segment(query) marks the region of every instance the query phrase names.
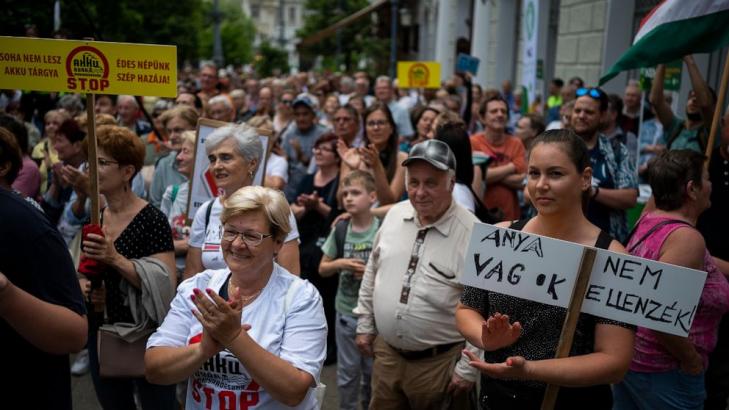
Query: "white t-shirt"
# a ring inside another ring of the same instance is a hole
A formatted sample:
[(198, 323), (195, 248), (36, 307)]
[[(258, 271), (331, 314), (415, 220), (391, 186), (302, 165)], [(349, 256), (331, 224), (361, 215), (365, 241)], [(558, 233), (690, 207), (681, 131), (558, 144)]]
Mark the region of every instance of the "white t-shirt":
[[(289, 307), (285, 306), (287, 292), (293, 281), (302, 281), (275, 263), (273, 271), (268, 282), (257, 299), (243, 309), (241, 324), (251, 324), (248, 334), (264, 349), (312, 376), (317, 384), (326, 354), (326, 343), (327, 327), (321, 298), (316, 288), (307, 281), (303, 281), (291, 297)], [(227, 408), (242, 409), (292, 409), (276, 401), (251, 377), (241, 362), (229, 350), (224, 350), (211, 358), (188, 378), (186, 404), (186, 410)], [(227, 269), (205, 271), (181, 283), (171, 304), (170, 310), (160, 326), (147, 342), (147, 349), (157, 346), (182, 347), (201, 342), (203, 327), (190, 311), (195, 308), (191, 298), (194, 289), (210, 288), (219, 292), (231, 272)], [(314, 390), (310, 389), (306, 397), (295, 409), (313, 409), (317, 406)]]
[(456, 183), (453, 190), (452, 194), (454, 201), (468, 210), (472, 213), (474, 213), (476, 204), (473, 195), (466, 185), (460, 183)]
[(285, 158), (274, 153), (271, 153), (266, 164), (266, 176), (273, 176), (282, 178), (284, 182), (288, 182), (288, 163)]
[[(188, 243), (190, 247), (200, 248), (202, 252), (202, 264), (204, 269), (221, 269), (226, 268), (220, 244), (222, 235), (220, 218), (223, 208), (219, 197), (214, 199), (207, 228), (205, 230), (205, 215), (210, 202), (209, 200), (199, 207), (196, 213), (192, 224), (190, 236)], [(299, 238), (299, 233), (294, 215), (290, 212), (289, 221), (291, 229), (284, 242), (288, 242)]]

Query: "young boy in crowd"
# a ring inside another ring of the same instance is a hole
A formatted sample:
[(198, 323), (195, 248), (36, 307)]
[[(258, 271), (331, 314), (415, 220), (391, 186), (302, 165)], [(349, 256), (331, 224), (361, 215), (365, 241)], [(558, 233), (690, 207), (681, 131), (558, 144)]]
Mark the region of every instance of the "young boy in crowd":
[(323, 255), (319, 268), (320, 275), (324, 277), (339, 273), (339, 282), (335, 302), (335, 307), (337, 314), (335, 330), (337, 347), (337, 384), (341, 409), (356, 409), (361, 380), (362, 389), (361, 402), (364, 409), (369, 407), (371, 390), (370, 383), (372, 368), (372, 358), (361, 355), (355, 343), (357, 318), (352, 311), (357, 305), (360, 285), (371, 250), (375, 235), (379, 227), (379, 220), (372, 215), (371, 208), (377, 199), (375, 181), (371, 174), (359, 170), (355, 170), (342, 179), (342, 199), (344, 208), (351, 216), (350, 220), (340, 221), (330, 233), (322, 247)]

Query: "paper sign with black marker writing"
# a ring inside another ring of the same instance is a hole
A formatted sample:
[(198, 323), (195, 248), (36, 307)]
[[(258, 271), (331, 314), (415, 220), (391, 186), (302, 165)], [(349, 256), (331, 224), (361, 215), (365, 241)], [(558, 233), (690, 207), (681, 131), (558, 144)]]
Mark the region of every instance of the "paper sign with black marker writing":
[[(597, 254), (591, 270), (590, 280), (582, 306), (582, 312), (680, 336), (687, 336), (694, 319), (706, 276), (704, 272), (600, 249), (596, 249)], [(584, 247), (574, 243), (485, 224), (475, 224), (465, 262), (465, 269), (462, 279), (462, 284), (555, 306), (567, 307), (575, 282)]]
[(687, 336), (696, 313), (706, 276), (705, 272), (599, 249), (595, 259), (590, 280), (582, 307), (582, 312), (612, 319), (680, 336)]
[(560, 307), (567, 307), (576, 278), (583, 247), (572, 243), (485, 224), (475, 224), (465, 262), (465, 270), (462, 280), (463, 284)]

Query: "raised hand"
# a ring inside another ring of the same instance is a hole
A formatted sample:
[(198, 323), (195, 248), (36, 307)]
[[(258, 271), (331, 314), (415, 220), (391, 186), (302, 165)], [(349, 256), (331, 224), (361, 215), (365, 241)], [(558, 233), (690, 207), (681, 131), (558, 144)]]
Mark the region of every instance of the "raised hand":
[(484, 350), (489, 351), (494, 351), (512, 345), (520, 337), (522, 328), (519, 322), (510, 323), (508, 315), (503, 315), (497, 312), (482, 323), (482, 342)]

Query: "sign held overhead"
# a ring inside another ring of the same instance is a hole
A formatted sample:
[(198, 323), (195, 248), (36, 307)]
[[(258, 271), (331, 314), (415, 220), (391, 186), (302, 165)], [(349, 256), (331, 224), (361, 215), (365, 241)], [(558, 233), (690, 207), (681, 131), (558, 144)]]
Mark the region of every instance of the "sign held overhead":
[(64, 40), (11, 37), (0, 37), (0, 88), (99, 94), (124, 94), (169, 97), (177, 97), (177, 55), (175, 46)]

